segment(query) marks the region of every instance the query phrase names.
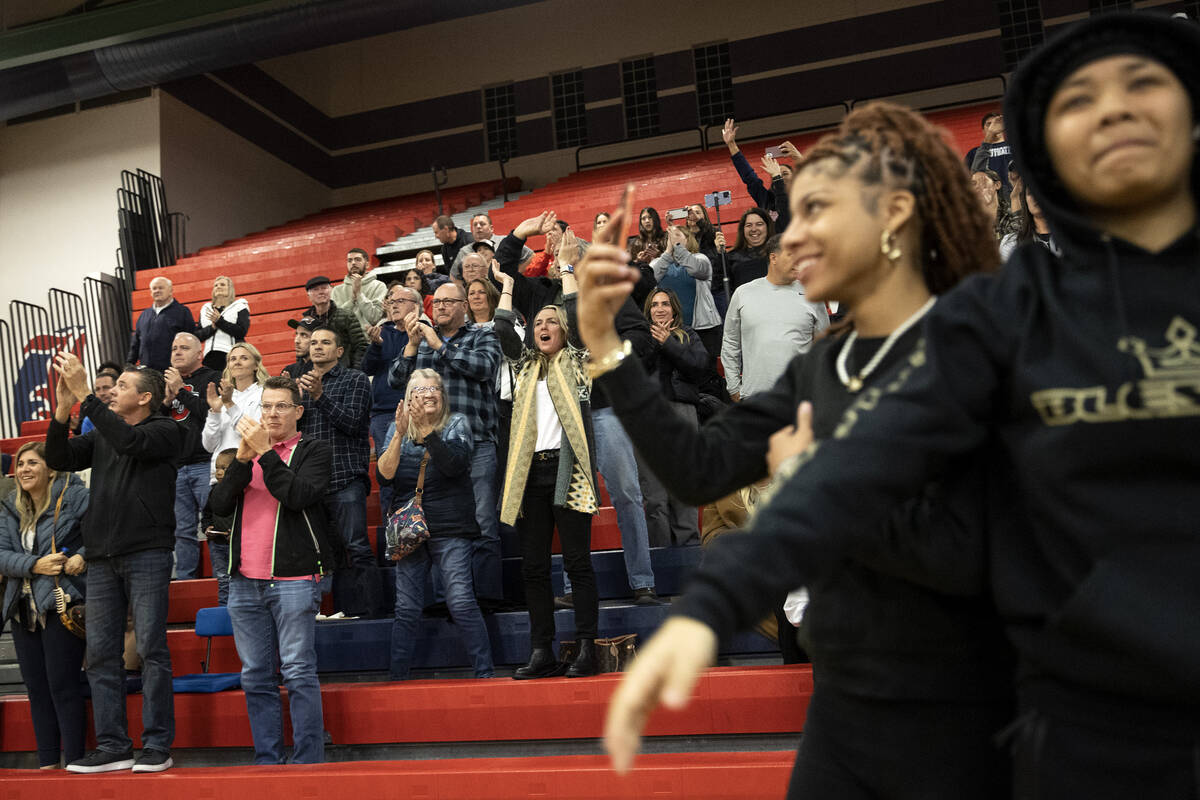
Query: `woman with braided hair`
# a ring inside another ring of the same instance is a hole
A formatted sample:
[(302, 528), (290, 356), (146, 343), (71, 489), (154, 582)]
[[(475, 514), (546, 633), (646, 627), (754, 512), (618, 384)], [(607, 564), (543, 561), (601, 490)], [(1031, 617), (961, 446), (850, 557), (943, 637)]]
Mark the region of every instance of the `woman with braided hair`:
[[(639, 363), (631, 358), (596, 380), (613, 399), (614, 407), (654, 474), (682, 501), (702, 505), (767, 476), (789, 452), (805, 443), (792, 424), (825, 438), (833, 435), (846, 408), (885, 385), (916, 351), (921, 320), (938, 296), (972, 273), (998, 266), (993, 236), (959, 161), (935, 129), (913, 111), (878, 102), (851, 113), (838, 130), (822, 139), (798, 166), (791, 187), (792, 213), (783, 248), (810, 300), (838, 300), (854, 310), (842, 334), (817, 341), (806, 355), (795, 357), (775, 387), (722, 412), (698, 431), (675, 421)], [(864, 543), (819, 581), (812, 581), (801, 635), (816, 678), (791, 790), (794, 797), (985, 798), (1005, 795), (1006, 766), (990, 739), (1011, 719), (1011, 659), (983, 585), (984, 537), (978, 518), (983, 471), (971, 460), (964, 460), (953, 478), (916, 493)], [(613, 284), (597, 285), (603, 277), (626, 279), (592, 256), (581, 268), (580, 330), (592, 353), (607, 354), (620, 345), (599, 294)], [(786, 591), (763, 599), (778, 609)], [(922, 762), (938, 766), (924, 775), (918, 768)]]
[[(1001, 271), (963, 280), (926, 315), (922, 340), (886, 384), (863, 393), (830, 436), (791, 460), (782, 471), (791, 473), (741, 536), (727, 536), (711, 548), (690, 589), (626, 675), (610, 707), (607, 742), (620, 768), (629, 766), (642, 722), (660, 698), (681, 707), (722, 636), (754, 622), (780, 590), (819, 583), (867, 541), (872, 526), (894, 517), (896, 504), (932, 480), (955, 473), (957, 460), (980, 453), (989, 461), (986, 501), (977, 508), (986, 519), (990, 591), (1017, 655), (1017, 718), (1003, 735), (1012, 752), (1014, 797), (1167, 800), (1195, 799), (1200, 793), (1200, 609), (1199, 452), (1195, 444), (1200, 428), (1200, 157), (1200, 28), (1152, 12), (1096, 16), (1065, 28), (1017, 67), (1006, 98), (1006, 131), (1030, 192), (1048, 220), (1062, 254), (1031, 245), (1018, 248)], [(606, 304), (630, 279), (604, 264), (595, 300)], [(593, 323), (581, 304), (580, 321), (587, 342)], [(921, 726), (912, 736), (928, 743), (939, 733)], [(804, 238), (791, 238), (799, 253), (810, 257)], [(913, 765), (913, 774), (939, 769), (923, 761)]]

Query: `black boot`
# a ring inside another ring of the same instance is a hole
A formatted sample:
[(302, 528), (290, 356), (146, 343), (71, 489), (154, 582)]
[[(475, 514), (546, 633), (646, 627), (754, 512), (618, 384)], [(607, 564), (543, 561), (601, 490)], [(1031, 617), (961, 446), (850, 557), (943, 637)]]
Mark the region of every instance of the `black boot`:
[(513, 679), (520, 680), (550, 677), (560, 673), (561, 666), (555, 657), (551, 649), (547, 647), (537, 647), (532, 650), (528, 663), (524, 666), (514, 670)]
[(594, 639), (579, 638), (578, 643), (578, 651), (571, 665), (567, 670), (566, 675), (569, 678), (581, 677), (594, 675), (599, 671)]

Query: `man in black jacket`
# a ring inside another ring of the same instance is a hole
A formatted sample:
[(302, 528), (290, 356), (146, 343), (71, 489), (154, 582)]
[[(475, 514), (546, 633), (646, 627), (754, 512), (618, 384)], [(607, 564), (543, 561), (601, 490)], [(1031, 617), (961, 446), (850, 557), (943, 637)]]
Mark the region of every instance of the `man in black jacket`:
[(255, 764), (284, 764), (282, 713), (275, 669), (277, 655), (288, 695), (294, 742), (293, 763), (317, 763), (324, 760), (323, 716), (315, 647), (315, 620), (321, 599), (320, 582), (330, 563), (324, 499), (332, 470), (332, 451), (329, 443), (300, 435), (297, 425), (305, 410), (296, 384), (286, 375), (266, 380), (261, 403), (262, 423), (245, 418), (237, 424), (242, 437), (235, 459), (212, 492), (210, 504), (214, 515), (232, 515), (229, 610), (242, 671), (241, 676), (255, 749)]
[[(168, 592), (175, 538), (174, 507), (177, 459), (186, 441), (180, 424), (158, 412), (164, 403), (165, 382), (161, 373), (144, 367), (126, 369), (119, 378), (108, 408), (89, 392), (86, 371), (75, 356), (64, 351), (55, 358), (58, 404), (46, 438), (47, 464), (57, 470), (75, 471), (92, 467), (90, 509), (83, 522), (83, 538), (88, 560), (87, 674), (91, 690), (97, 750), (66, 766), (69, 771), (86, 773), (131, 769), (135, 772), (158, 772), (171, 768), (170, 748), (174, 737), (172, 671), (166, 635)], [(143, 666), (143, 751), (135, 762), (126, 721), (125, 672), (123, 660), (125, 621), (130, 610)], [(77, 399), (82, 399), (80, 413), (93, 422), (96, 430), (68, 440), (69, 413)]]
[(441, 215), (435, 219), (432, 228), (434, 235), (442, 245), (443, 265), (436, 271), (449, 275), (451, 266), (455, 263), (458, 253), (468, 247), (474, 241), (472, 235), (466, 231), (457, 227), (452, 217), (448, 215)]
[[(220, 374), (203, 365), (203, 345), (192, 333), (179, 333), (172, 344), (171, 365), (165, 372), (166, 394), (164, 405), (170, 416), (183, 426), (186, 438), (185, 446), (180, 455), (175, 497), (175, 578), (181, 580), (198, 578), (200, 546), (197, 534), (200, 514), (207, 501), (211, 478), (211, 454), (203, 446), (201, 435), (209, 409), (206, 398), (207, 386), (220, 380)], [(224, 569), (221, 553), (209, 544), (214, 576)]]

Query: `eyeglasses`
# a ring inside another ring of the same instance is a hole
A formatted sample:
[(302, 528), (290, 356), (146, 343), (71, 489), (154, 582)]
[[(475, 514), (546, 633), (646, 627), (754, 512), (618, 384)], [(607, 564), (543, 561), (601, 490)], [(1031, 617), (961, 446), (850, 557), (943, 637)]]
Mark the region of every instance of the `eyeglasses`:
[(433, 306), (440, 306), (451, 305), (459, 303), (464, 302), (463, 300), (459, 299), (452, 299), (444, 298), (442, 299), (435, 299), (431, 302)]
[(422, 387), (417, 387), (413, 388), (412, 393), (414, 395), (431, 395), (440, 393), (440, 388), (435, 386), (424, 386)]
[(285, 413), (290, 409), (296, 407), (296, 404), (290, 403), (264, 403), (259, 406), (263, 414), (281, 413)]

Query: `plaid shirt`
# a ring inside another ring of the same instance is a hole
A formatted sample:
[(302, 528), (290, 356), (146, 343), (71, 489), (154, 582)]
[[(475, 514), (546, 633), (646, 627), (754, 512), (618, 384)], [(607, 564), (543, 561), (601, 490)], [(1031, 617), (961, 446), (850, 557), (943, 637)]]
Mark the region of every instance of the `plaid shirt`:
[(305, 436), (331, 442), (333, 456), (329, 493), (338, 491), (357, 479), (367, 482), (370, 447), (368, 436), (371, 396), (369, 379), (363, 372), (336, 365), (322, 377), (322, 394), (315, 402), (306, 392), (303, 401), (305, 410), (299, 425)]
[(402, 354), (393, 362), (388, 375), (391, 386), (396, 389), (404, 389), (412, 372), (417, 369), (430, 368), (436, 371), (442, 378), (450, 411), (464, 414), (468, 418), (476, 442), (497, 440), (497, 397), (495, 382), (501, 360), (501, 351), (498, 338), (491, 328), (469, 323), (462, 327), (438, 350), (433, 350), (426, 341), (421, 340), (416, 356), (406, 357)]

